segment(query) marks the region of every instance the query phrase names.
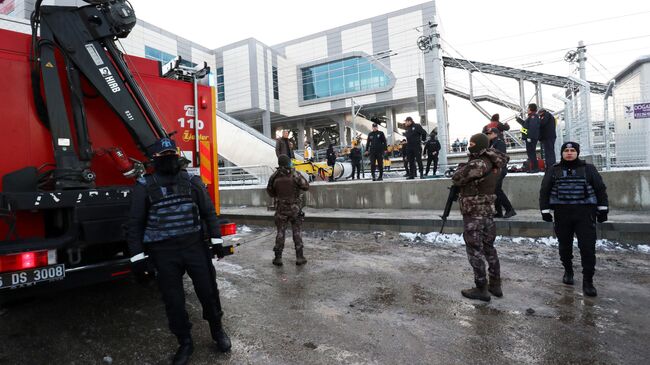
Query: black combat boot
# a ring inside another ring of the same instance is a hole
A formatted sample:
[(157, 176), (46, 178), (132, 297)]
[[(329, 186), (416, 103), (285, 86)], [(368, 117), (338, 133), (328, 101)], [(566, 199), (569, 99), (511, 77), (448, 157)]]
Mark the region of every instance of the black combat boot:
[(303, 250), (301, 247), (300, 249), (296, 249), (296, 265), (304, 265), (307, 261), (304, 256), (303, 254)]
[(461, 290), (462, 295), (467, 298), (472, 299), (480, 300), (488, 302), (492, 299), (488, 291), (486, 282), (480, 283), (477, 282), (475, 288)]
[(281, 266), (283, 265), (282, 260), (282, 251), (275, 251), (275, 256), (272, 262), (274, 264), (272, 265)]
[(210, 323), (210, 331), (212, 338), (215, 342), (219, 351), (224, 352), (224, 353), (230, 351), (231, 347), (231, 341), (229, 337), (225, 332), (222, 325), (221, 319), (211, 322)]
[(583, 291), (584, 295), (591, 297), (596, 297), (597, 295), (597, 291), (593, 284), (593, 281), (592, 277), (583, 277)]
[(499, 278), (494, 277), (490, 276), (489, 278), (488, 291), (493, 295), (497, 297), (502, 297), (503, 295), (502, 289), (501, 286), (501, 279)]
[(572, 269), (565, 269), (564, 276), (563, 274), (562, 282), (567, 285), (573, 285), (574, 283), (574, 274)]
[(179, 337), (178, 340), (179, 346), (175, 355), (173, 359), (173, 365), (184, 365), (188, 364), (194, 349), (193, 342), (191, 336), (185, 337)]

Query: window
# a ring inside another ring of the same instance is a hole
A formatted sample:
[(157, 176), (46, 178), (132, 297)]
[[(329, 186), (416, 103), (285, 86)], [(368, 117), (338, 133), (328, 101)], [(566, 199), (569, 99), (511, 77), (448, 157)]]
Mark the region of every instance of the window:
[(221, 102), (225, 101), (225, 95), (224, 76), (224, 72), (223, 67), (219, 67), (218, 69), (217, 67), (217, 99), (220, 103)]
[(278, 72), (277, 67), (273, 66), (272, 68), (273, 88), (273, 96), (275, 100), (279, 100), (279, 91)]
[[(390, 79), (383, 71), (366, 59), (362, 57), (352, 57), (344, 59), (309, 67), (302, 68), (303, 101), (316, 99), (383, 88), (389, 85)], [(275, 85), (275, 75), (276, 71), (274, 67), (274, 87)]]
[[(175, 58), (176, 56), (145, 45), (145, 57), (149, 59), (160, 61), (164, 64)], [(180, 64), (187, 67), (196, 67), (197, 64), (181, 58)]]
[(145, 57), (149, 59), (156, 60), (162, 62), (163, 64), (168, 62), (174, 58), (175, 58), (175, 56), (157, 49), (147, 46), (145, 46)]

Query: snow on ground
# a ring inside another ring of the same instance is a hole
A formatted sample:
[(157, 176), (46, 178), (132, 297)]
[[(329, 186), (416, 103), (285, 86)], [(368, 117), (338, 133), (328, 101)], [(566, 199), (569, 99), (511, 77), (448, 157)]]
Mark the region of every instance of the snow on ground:
[[(456, 247), (460, 247), (464, 245), (464, 241), (461, 234), (440, 234), (436, 232), (424, 233), (400, 233), (400, 237), (412, 242), (419, 243), (433, 244), (441, 246)], [(551, 248), (555, 248), (559, 245), (556, 237), (543, 237), (537, 238), (523, 237), (496, 236), (496, 244), (508, 244), (541, 245)], [(650, 254), (650, 244), (632, 245), (601, 239), (596, 241), (596, 249), (607, 251), (634, 251), (647, 254)], [(578, 247), (578, 241), (574, 238), (573, 246)]]

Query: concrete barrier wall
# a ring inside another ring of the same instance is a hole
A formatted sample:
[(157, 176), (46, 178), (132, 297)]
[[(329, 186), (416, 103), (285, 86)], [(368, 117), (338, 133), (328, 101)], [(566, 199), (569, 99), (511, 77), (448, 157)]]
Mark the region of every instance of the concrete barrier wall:
[[(364, 209), (426, 209), (443, 210), (448, 195), (449, 179), (427, 179), (425, 180), (401, 180), (377, 182), (359, 181), (313, 184), (307, 194), (307, 205), (316, 208)], [(601, 172), (608, 189), (610, 208), (618, 210), (644, 210), (650, 208), (650, 170), (631, 170), (629, 171), (619, 171)], [(538, 209), (539, 191), (542, 179), (542, 175), (531, 175), (513, 174), (507, 176), (504, 182), (504, 190), (516, 209)], [(222, 206), (267, 206), (272, 203), (263, 187), (228, 187), (220, 189)]]

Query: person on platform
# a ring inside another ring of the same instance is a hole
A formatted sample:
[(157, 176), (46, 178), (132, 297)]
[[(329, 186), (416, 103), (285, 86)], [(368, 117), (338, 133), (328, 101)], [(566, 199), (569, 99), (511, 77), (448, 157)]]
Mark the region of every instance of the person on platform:
[[(416, 124), (410, 116), (405, 119), (405, 131), (404, 135), (406, 138), (406, 153), (409, 167), (408, 169), (409, 175), (406, 179), (415, 179), (416, 173), (419, 171), (420, 178), (423, 178), (422, 151), (422, 144), (426, 139), (427, 133), (420, 124)], [(416, 168), (416, 161), (417, 163), (417, 171)]]
[[(378, 130), (378, 123), (372, 123), (372, 131), (368, 135), (366, 150), (366, 154), (368, 154), (370, 158), (370, 162), (372, 178), (373, 181), (383, 181), (383, 162), (387, 144), (386, 138), (383, 132)], [(377, 179), (376, 177), (376, 170), (380, 171)]]
[(357, 145), (357, 141), (352, 141), (352, 148), (350, 151), (349, 157), (351, 162), (352, 168), (352, 174), (347, 178), (355, 179), (355, 173), (358, 181), (360, 178), (362, 154), (360, 149)]
[(487, 134), (488, 131), (494, 128), (497, 128), (499, 132), (500, 136), (501, 139), (505, 139), (503, 137), (503, 132), (510, 130), (510, 127), (508, 123), (504, 123), (500, 122), (500, 116), (497, 112), (497, 114), (492, 114), (490, 122), (484, 126), (483, 131), (484, 134)]
[(528, 173), (539, 173), (539, 166), (536, 153), (537, 144), (540, 136), (540, 120), (537, 111), (537, 106), (534, 102), (528, 105), (528, 116), (526, 121), (519, 117), (516, 118), (517, 122), (521, 124), (522, 128), (521, 129), (522, 137), (525, 142), (526, 149), (528, 160)]
[(429, 138), (425, 144), (424, 151), (423, 153), (427, 156), (427, 160), (426, 169), (424, 175), (428, 176), (432, 162), (433, 162), (433, 176), (436, 176), (438, 166), (439, 156), (439, 151), (441, 150), (441, 146), (439, 141), (437, 138), (437, 133), (435, 130), (430, 133)]
[(313, 162), (313, 157), (314, 159), (313, 152), (313, 151), (310, 144), (308, 143), (305, 144), (304, 153), (304, 157), (305, 161)]
[(289, 130), (283, 130), (280, 138), (276, 139), (276, 145), (275, 149), (277, 158), (281, 155), (285, 155), (291, 158), (291, 159), (295, 158), (293, 151), (293, 146), (289, 138)]
[(546, 169), (551, 168), (556, 162), (555, 148), (556, 136), (556, 121), (553, 115), (544, 109), (540, 109), (538, 114), (540, 121), (540, 134), (539, 139), (541, 143), (544, 153), (545, 165)]
[(331, 169), (331, 173), (328, 180), (329, 182), (333, 182), (334, 180), (334, 171), (335, 163), (336, 165), (337, 154), (332, 143), (330, 143), (326, 151), (326, 158), (327, 164)]
[[(508, 172), (506, 167), (503, 167), (496, 184), (495, 193), (496, 197), (495, 206), (495, 212), (494, 218), (510, 218), (516, 215), (516, 213), (511, 203), (502, 188), (504, 180)], [(494, 127), (487, 131), (486, 135), (487, 135), (490, 142), (490, 147), (506, 155), (506, 146), (497, 127)], [(505, 214), (503, 213), (503, 209), (505, 209)]]

